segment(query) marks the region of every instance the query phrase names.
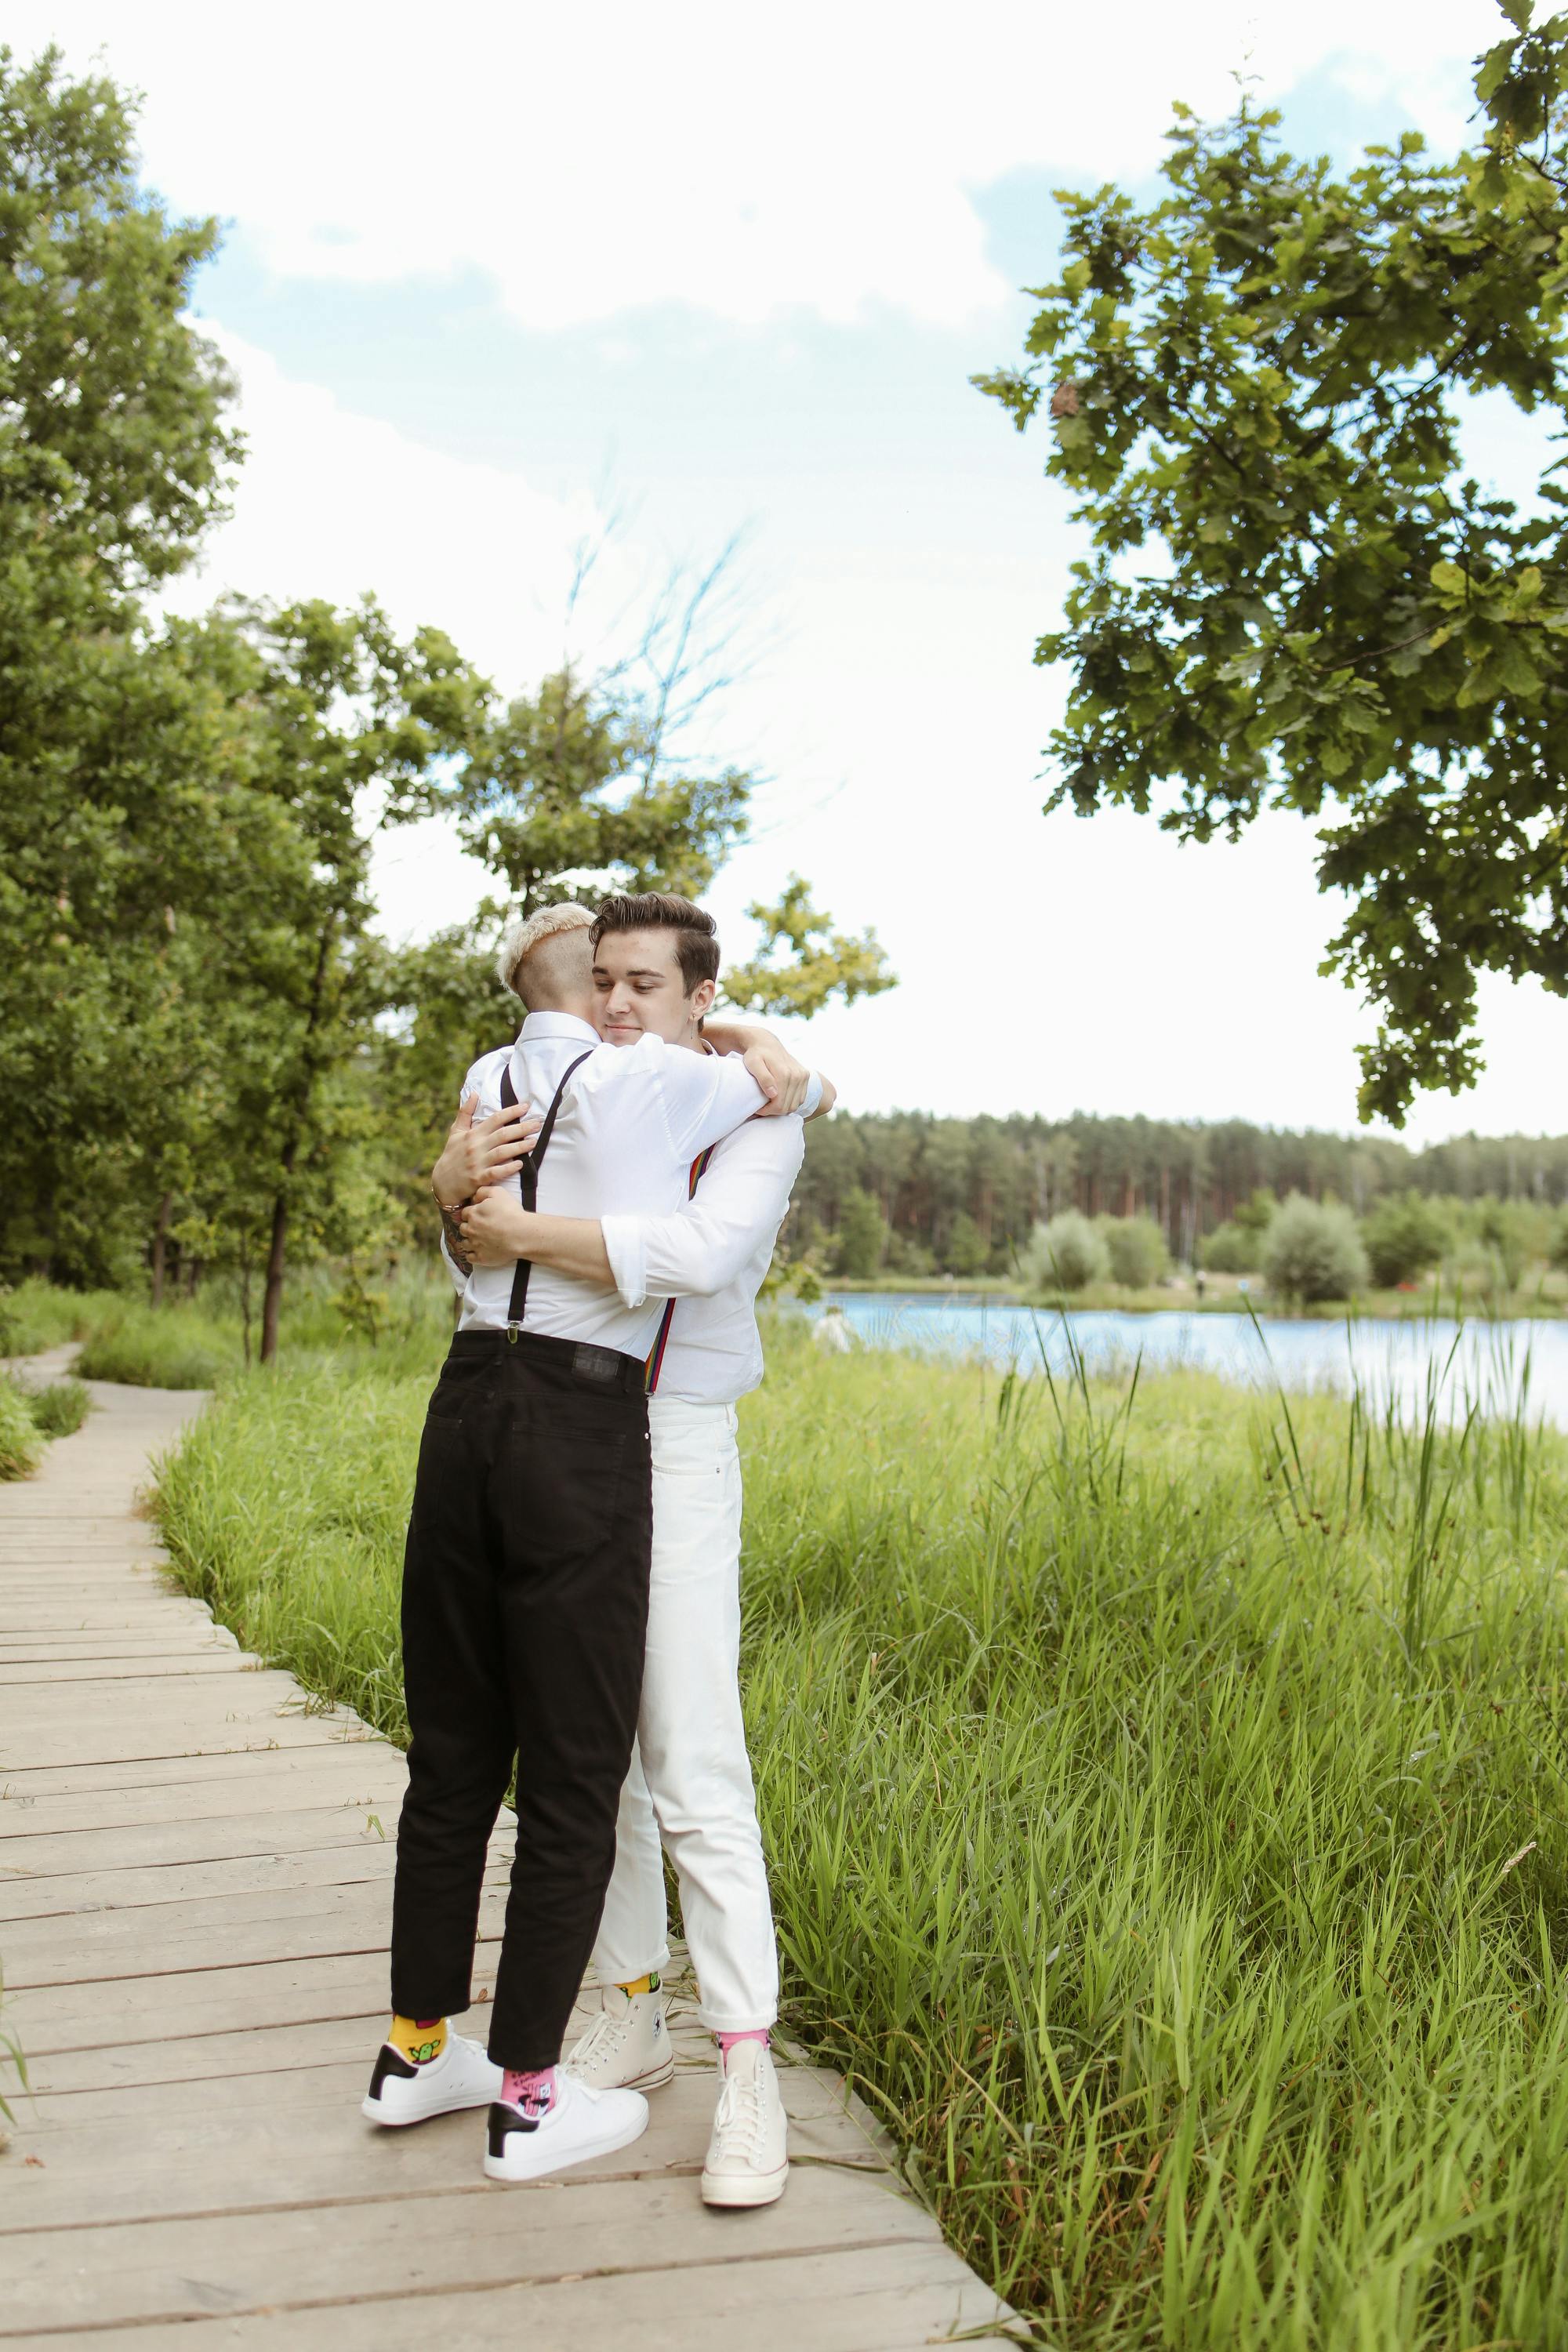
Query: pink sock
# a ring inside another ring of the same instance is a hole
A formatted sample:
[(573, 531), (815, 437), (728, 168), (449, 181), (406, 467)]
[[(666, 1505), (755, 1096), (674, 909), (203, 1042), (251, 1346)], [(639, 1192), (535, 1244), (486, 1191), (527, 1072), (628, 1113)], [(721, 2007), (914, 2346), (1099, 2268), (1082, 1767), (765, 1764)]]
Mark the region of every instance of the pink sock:
[(552, 2109), (556, 2097), (556, 2068), (531, 2071), (504, 2070), (501, 2099), (533, 2116), (542, 2116)]
[(756, 2042), (767, 2047), (770, 2041), (769, 2029), (753, 2029), (733, 2032), (717, 2032), (714, 2037), (720, 2048), (722, 2057), (727, 2060), (730, 2051), (738, 2043), (747, 2042)]

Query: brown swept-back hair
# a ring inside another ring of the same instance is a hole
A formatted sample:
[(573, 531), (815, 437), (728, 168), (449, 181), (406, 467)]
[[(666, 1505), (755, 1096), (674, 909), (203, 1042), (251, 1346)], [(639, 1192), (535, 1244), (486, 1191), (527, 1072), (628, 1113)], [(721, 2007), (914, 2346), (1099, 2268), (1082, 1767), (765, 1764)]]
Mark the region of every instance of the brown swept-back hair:
[(641, 929), (672, 930), (685, 995), (689, 996), (702, 980), (717, 981), (720, 964), (720, 950), (714, 918), (689, 900), (671, 894), (650, 892), (642, 894), (612, 896), (600, 903), (589, 939), (595, 954), (605, 935)]

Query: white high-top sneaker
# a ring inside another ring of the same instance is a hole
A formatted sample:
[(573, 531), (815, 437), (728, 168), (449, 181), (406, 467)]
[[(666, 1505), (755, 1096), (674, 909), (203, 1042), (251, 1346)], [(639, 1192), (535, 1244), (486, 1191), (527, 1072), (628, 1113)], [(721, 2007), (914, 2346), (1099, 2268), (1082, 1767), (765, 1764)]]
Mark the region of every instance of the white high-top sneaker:
[(665, 2017), (661, 1990), (628, 1995), (616, 1984), (603, 1989), (601, 2013), (568, 2052), (563, 2064), (579, 2081), (595, 2089), (626, 2087), (646, 2093), (668, 2084), (675, 2072), (673, 2050)]
[(534, 2116), (513, 2105), (499, 2102), (490, 2105), (485, 2172), (490, 2179), (513, 2182), (539, 2178), (627, 2146), (647, 2130), (648, 2105), (640, 2094), (622, 2089), (595, 2091), (562, 2070), (557, 2071), (555, 2101), (542, 2116)]
[(701, 2200), (713, 2207), (763, 2206), (782, 2197), (787, 2182), (787, 2122), (770, 2052), (764, 2043), (750, 2040), (733, 2043), (727, 2057), (720, 2056), (721, 2090), (701, 2180)]
[(362, 2103), (362, 2112), (372, 2121), (384, 2126), (405, 2126), (442, 2114), (485, 2105), (500, 2096), (503, 2074), (477, 2042), (449, 2031), (447, 2046), (439, 2057), (416, 2067), (390, 2043), (384, 2044), (377, 2059), (368, 2095)]

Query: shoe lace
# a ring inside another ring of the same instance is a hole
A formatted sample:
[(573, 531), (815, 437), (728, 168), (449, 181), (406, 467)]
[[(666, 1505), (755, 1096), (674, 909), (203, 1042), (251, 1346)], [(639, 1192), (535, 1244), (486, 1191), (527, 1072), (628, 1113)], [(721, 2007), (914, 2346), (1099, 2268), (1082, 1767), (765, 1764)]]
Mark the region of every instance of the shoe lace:
[(763, 2086), (763, 2069), (760, 2065), (732, 2076), (726, 2073), (724, 2086), (715, 2116), (715, 2132), (725, 2155), (760, 2156), (763, 2151), (766, 2130), (766, 2103)]
[(601, 2060), (611, 2063), (617, 2059), (632, 2021), (632, 2013), (629, 2007), (619, 2015), (604, 2010), (581, 2038), (571, 2053), (571, 2065), (585, 2070)]

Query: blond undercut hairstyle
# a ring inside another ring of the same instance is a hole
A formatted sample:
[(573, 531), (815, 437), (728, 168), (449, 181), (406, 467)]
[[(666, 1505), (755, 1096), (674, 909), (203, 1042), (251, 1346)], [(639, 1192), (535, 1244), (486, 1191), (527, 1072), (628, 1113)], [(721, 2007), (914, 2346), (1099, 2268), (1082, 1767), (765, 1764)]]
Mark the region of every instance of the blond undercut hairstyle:
[(579, 987), (595, 918), (588, 908), (570, 902), (546, 907), (508, 928), (499, 948), (496, 969), (503, 985), (516, 994), (529, 1010), (550, 1010), (553, 997)]

